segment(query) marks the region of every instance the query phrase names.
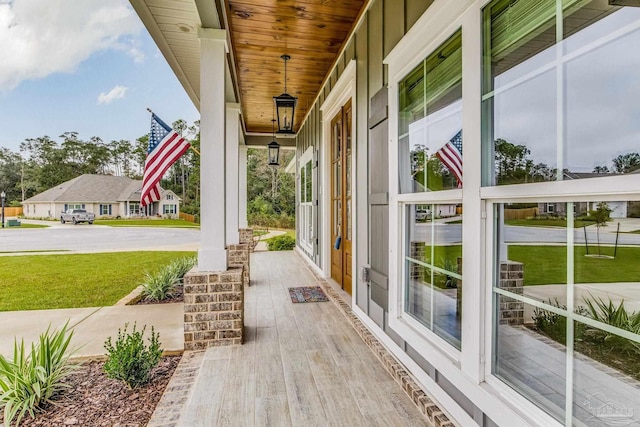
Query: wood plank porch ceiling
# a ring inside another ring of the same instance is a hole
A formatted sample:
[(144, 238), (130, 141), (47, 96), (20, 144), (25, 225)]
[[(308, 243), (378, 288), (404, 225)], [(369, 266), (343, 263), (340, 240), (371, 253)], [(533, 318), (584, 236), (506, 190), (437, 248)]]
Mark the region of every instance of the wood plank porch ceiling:
[(280, 56), (287, 53), (291, 58), (287, 65), (287, 93), (298, 98), (298, 105), (296, 109), (294, 131), (298, 131), (303, 119), (312, 105), (324, 79), (341, 50), (343, 44), (364, 6), (365, 0), (228, 0), (226, 4), (232, 44), (235, 55), (238, 81), (245, 124), (247, 132), (271, 133), (271, 121), (274, 110), (273, 97), (284, 92), (284, 63)]

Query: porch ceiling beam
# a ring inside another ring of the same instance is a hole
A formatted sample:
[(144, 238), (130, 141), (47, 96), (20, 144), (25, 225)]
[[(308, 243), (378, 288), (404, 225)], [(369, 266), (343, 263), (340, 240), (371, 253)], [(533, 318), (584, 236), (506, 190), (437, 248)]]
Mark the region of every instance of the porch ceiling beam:
[[(245, 137), (245, 145), (252, 147), (266, 148), (269, 143), (273, 140), (273, 136), (266, 134), (247, 134)], [(296, 139), (293, 137), (284, 138), (282, 137), (276, 136), (276, 142), (278, 142), (282, 148), (295, 148), (296, 144)]]

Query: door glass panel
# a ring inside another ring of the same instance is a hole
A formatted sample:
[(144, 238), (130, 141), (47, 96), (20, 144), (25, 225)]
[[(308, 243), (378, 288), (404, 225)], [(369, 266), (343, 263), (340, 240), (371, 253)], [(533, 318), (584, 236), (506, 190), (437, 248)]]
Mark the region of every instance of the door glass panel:
[(338, 200), (334, 200), (333, 203), (333, 222), (334, 220), (333, 228), (333, 232), (334, 236), (339, 236), (340, 232), (339, 231), (339, 224), (340, 218), (339, 213)]
[(350, 152), (348, 152), (346, 159), (346, 194), (347, 196), (351, 196), (351, 175), (352, 157)]
[(352, 230), (351, 209), (351, 200), (349, 197), (346, 201), (346, 211), (347, 237), (346, 235), (347, 240), (351, 241), (352, 239)]
[(339, 198), (342, 194), (342, 167), (341, 161), (339, 161), (335, 164), (336, 166), (336, 189), (335, 196)]
[(334, 160), (336, 160), (340, 158), (341, 154), (341, 131), (342, 123), (341, 121), (337, 121), (334, 125), (334, 129), (333, 142), (334, 143), (333, 150)]
[(345, 132), (346, 136), (346, 148), (347, 152), (350, 152), (352, 147), (351, 129), (352, 121), (352, 117), (351, 119), (352, 112), (350, 108), (345, 114), (346, 126)]

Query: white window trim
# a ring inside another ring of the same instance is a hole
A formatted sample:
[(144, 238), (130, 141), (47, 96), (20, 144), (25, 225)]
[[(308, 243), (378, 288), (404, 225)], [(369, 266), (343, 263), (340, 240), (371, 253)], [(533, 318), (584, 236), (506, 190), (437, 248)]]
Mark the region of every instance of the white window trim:
[[(331, 241), (331, 126), (331, 119), (350, 98), (352, 103), (352, 112), (357, 112), (356, 83), (356, 60), (351, 60), (346, 66), (342, 74), (321, 106), (322, 120), (321, 167), (321, 180), (318, 187), (318, 198), (321, 202), (322, 209), (321, 216), (323, 234), (321, 238), (322, 244), (321, 267), (325, 277), (331, 277), (331, 249), (333, 245)], [(352, 222), (353, 230), (357, 229), (356, 207), (359, 195), (356, 184), (357, 168), (357, 162), (353, 161), (352, 166)], [(357, 149), (359, 135), (356, 134), (357, 122), (357, 115), (353, 114), (351, 134), (352, 138), (352, 159), (357, 159)], [(352, 246), (352, 277), (357, 279), (357, 268), (359, 264), (357, 256), (357, 245)], [(357, 286), (352, 286), (352, 302), (356, 299)]]
[[(300, 192), (298, 193), (300, 202), (299, 206), (300, 222), (300, 229), (299, 227), (300, 237), (299, 242), (301, 247), (307, 251), (309, 256), (313, 256), (313, 245), (312, 243), (313, 235), (308, 237), (312, 240), (308, 241), (302, 237), (305, 236), (307, 227), (309, 227), (309, 222), (313, 223), (313, 218), (306, 218), (306, 207), (313, 207), (313, 195), (311, 201), (302, 203), (302, 195), (304, 191), (306, 194), (306, 188), (302, 187), (302, 181), (300, 178), (298, 187)], [(305, 168), (307, 163), (313, 160), (313, 147), (309, 147), (299, 159), (298, 176), (302, 178), (302, 172)], [(306, 179), (311, 178), (313, 184), (313, 172), (310, 177), (306, 177)], [(314, 227), (312, 235), (316, 232)], [(305, 218), (307, 222), (301, 221)]]

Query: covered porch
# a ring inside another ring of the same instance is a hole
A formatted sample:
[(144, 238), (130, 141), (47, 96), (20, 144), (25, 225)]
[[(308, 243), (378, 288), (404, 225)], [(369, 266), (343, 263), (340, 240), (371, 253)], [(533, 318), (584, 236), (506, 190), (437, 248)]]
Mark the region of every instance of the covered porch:
[[(420, 389), (404, 369), (353, 314), (344, 293), (315, 275), (297, 253), (290, 251), (253, 253), (251, 260), (252, 285), (245, 289), (245, 340), (242, 346), (213, 347), (206, 350), (186, 353), (148, 426), (254, 426), (325, 426), (334, 425), (357, 426), (453, 426), (439, 409)], [(293, 304), (289, 296), (288, 287), (321, 286), (331, 299), (327, 302)]]

